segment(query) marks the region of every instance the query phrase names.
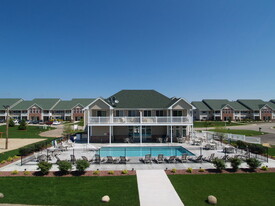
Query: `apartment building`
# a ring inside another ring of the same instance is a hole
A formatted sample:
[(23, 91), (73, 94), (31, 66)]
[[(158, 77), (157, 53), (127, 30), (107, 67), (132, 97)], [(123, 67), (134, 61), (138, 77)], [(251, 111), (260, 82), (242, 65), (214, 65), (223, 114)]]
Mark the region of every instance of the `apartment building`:
[(207, 120), (211, 120), (212, 116), (213, 116), (212, 111), (204, 102), (200, 101), (194, 101), (190, 103), (195, 107), (195, 108), (193, 112), (193, 116), (194, 120), (203, 121)]
[(170, 98), (154, 90), (121, 90), (121, 91), (113, 95), (106, 99), (102, 98), (98, 98), (84, 108), (84, 123), (87, 127), (88, 138), (87, 142), (123, 142), (126, 138), (133, 142), (155, 142), (158, 138), (169, 137), (169, 141), (174, 141), (176, 137), (186, 137), (191, 133), (193, 125), (193, 112), (194, 107), (188, 102), (182, 98)]
[(5, 120), (7, 115), (6, 110), (4, 106), (10, 106), (8, 107), (12, 108), (24, 100), (20, 98), (0, 98), (0, 120)]

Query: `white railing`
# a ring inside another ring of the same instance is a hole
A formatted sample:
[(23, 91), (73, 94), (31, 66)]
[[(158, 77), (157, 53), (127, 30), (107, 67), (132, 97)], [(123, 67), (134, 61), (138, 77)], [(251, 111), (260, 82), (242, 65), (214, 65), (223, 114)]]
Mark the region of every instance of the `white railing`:
[(89, 123), (92, 124), (112, 124), (110, 123), (117, 124), (167, 124), (172, 123), (176, 124), (185, 123), (192, 123), (192, 118), (190, 117), (168, 117), (170, 116), (164, 117), (160, 117), (155, 116), (151, 117), (112, 117), (114, 118), (108, 117), (90, 117), (89, 119)]

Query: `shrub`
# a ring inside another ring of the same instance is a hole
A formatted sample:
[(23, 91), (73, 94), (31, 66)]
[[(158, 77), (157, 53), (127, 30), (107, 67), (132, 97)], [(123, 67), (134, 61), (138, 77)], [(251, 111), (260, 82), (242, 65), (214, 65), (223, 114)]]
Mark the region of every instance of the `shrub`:
[(266, 171), (268, 170), (268, 166), (263, 166), (262, 165), (261, 170)]
[(82, 172), (84, 172), (90, 165), (90, 163), (86, 160), (77, 160), (76, 163), (76, 167), (77, 171)]
[(29, 171), (24, 171), (24, 175), (30, 175), (32, 173)]
[(22, 156), (26, 156), (36, 151), (39, 151), (51, 144), (51, 143), (53, 139), (50, 139), (40, 142), (32, 144), (19, 148), (19, 155)]
[(231, 166), (235, 172), (236, 171), (238, 170), (241, 163), (242, 162), (241, 159), (237, 158), (230, 158), (229, 160), (231, 164)]
[(192, 168), (188, 168), (186, 171), (186, 172), (191, 173), (192, 173), (193, 169)]
[(216, 158), (211, 162), (215, 165), (214, 166), (217, 170), (222, 171), (224, 168), (225, 170), (225, 161), (221, 159)]
[(173, 173), (176, 173), (176, 168), (174, 168), (170, 171)]
[(128, 174), (128, 170), (122, 170), (122, 172), (120, 173), (124, 174)]
[(2, 160), (0, 163), (3, 164), (7, 163), (6, 162), (6, 160)]
[(52, 168), (52, 164), (48, 162), (41, 162), (39, 163), (38, 164), (38, 168), (41, 172), (43, 175), (49, 174), (48, 173), (51, 168)]
[(15, 170), (10, 173), (13, 175), (15, 175), (19, 173), (17, 172), (19, 171)]
[(262, 154), (266, 153), (266, 148), (264, 146), (255, 144), (249, 144), (248, 147), (250, 152), (257, 154)]
[(201, 168), (200, 167), (199, 172), (205, 172), (205, 169)]
[(7, 161), (10, 162), (14, 161), (13, 160), (13, 157), (8, 157)]
[(67, 174), (72, 168), (72, 163), (68, 161), (64, 160), (65, 161), (60, 161), (56, 164), (58, 164), (59, 171), (62, 173)]
[(107, 174), (113, 175), (114, 173), (114, 171), (112, 170), (107, 172), (109, 173)]
[(18, 127), (19, 130), (26, 130), (27, 129), (27, 125), (25, 120), (23, 119), (20, 123), (20, 125)]
[(248, 165), (250, 169), (254, 170), (259, 167), (261, 166), (261, 162), (255, 158), (250, 158), (246, 160), (246, 162)]
[(12, 157), (14, 158), (12, 159), (19, 159), (21, 157), (16, 155)]
[(246, 149), (248, 144), (242, 141), (238, 140), (237, 142), (236, 140), (236, 145), (237, 145), (239, 149)]
[(11, 119), (9, 121), (9, 127), (14, 127), (15, 125), (14, 121)]
[(97, 170), (92, 173), (95, 175), (99, 175), (101, 173), (99, 172), (101, 171)]

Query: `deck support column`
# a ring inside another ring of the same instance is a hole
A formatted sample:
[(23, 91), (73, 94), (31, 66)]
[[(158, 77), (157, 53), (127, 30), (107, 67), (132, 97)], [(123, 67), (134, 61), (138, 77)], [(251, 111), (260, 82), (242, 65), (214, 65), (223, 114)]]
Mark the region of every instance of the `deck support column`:
[(172, 137), (173, 133), (173, 127), (172, 124), (170, 128), (170, 132), (171, 144), (173, 141), (173, 135)]
[(140, 126), (140, 144), (142, 144), (142, 126)]
[(88, 124), (87, 129), (87, 144), (89, 144), (89, 140), (90, 132), (90, 126)]
[(112, 131), (112, 127), (110, 125), (109, 127), (109, 144), (111, 144)]

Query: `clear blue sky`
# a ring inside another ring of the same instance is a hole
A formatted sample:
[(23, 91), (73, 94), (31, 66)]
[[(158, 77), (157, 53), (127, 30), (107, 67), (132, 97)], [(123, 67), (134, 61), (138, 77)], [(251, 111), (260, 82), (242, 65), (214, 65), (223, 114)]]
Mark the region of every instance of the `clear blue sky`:
[(1, 78), (0, 97), (21, 97), (25, 99), (31, 99), (37, 97), (59, 97), (65, 99), (69, 99), (73, 97), (107, 97), (122, 89), (155, 89), (168, 96), (174, 96), (183, 97), (189, 100), (200, 100), (204, 98), (226, 98), (230, 100), (241, 98), (261, 98), (265, 100), (275, 99), (275, 0), (269, 0), (262, 1), (256, 0), (207, 0), (138, 0), (134, 1), (110, 0), (84, 1), (58, 0), (1, 0), (0, 5), (0, 60)]

